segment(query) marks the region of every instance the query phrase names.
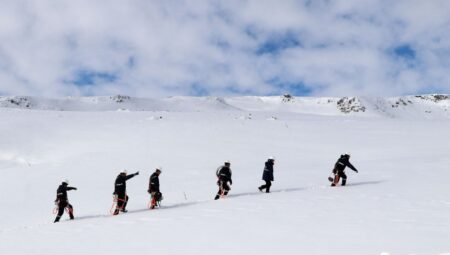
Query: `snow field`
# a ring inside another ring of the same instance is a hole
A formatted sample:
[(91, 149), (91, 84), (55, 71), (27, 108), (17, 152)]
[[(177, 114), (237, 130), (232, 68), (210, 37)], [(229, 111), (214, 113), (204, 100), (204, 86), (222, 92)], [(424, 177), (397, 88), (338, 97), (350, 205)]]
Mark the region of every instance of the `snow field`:
[[(449, 121), (402, 120), (360, 117), (323, 116), (276, 112), (251, 112), (251, 119), (247, 119), (249, 112), (238, 111), (188, 112), (67, 112), (2, 109), (0, 115), (4, 121), (0, 125), (0, 199), (3, 208), (0, 219), (0, 254), (54, 254), (62, 251), (66, 254), (138, 254), (146, 252), (161, 254), (393, 254), (445, 254), (450, 252), (450, 204), (448, 183), (450, 159), (450, 144)], [(125, 167), (130, 173), (140, 170), (140, 175), (128, 181), (129, 213), (113, 217), (108, 215), (112, 200), (113, 183), (119, 171)], [(76, 221), (53, 224), (52, 212), (56, 189), (63, 177), (79, 190), (69, 192), (69, 198), (75, 209)], [(349, 186), (332, 188), (326, 180), (339, 154), (345, 152), (352, 153), (351, 161), (361, 172), (357, 174), (347, 169)], [(148, 178), (156, 166), (162, 166), (161, 187), (165, 199), (161, 210), (146, 210)], [(233, 185), (228, 199), (212, 201), (217, 189), (214, 171), (225, 160), (231, 160), (233, 173)], [(258, 193), (257, 187), (262, 184), (261, 175), (266, 157), (276, 156), (275, 177), (271, 194)]]

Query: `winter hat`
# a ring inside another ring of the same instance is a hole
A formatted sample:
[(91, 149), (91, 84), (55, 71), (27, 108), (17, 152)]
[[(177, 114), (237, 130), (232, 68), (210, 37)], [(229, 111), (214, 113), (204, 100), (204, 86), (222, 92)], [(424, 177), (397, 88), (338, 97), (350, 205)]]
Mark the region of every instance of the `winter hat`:
[(64, 183), (69, 184), (69, 183), (68, 179), (62, 179), (62, 183)]

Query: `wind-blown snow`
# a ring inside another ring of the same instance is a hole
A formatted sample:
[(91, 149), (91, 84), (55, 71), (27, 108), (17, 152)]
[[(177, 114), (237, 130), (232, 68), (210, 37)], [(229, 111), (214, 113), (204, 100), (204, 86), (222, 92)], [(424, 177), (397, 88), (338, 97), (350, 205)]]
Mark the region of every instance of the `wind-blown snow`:
[[(27, 98), (30, 107), (10, 108), (10, 99), (2, 98), (0, 133), (0, 198), (2, 211), (0, 219), (0, 254), (140, 254), (144, 253), (167, 254), (380, 254), (450, 254), (450, 191), (448, 186), (450, 159), (450, 121), (445, 110), (449, 99), (434, 101), (432, 96), (424, 98), (413, 97), (393, 108), (400, 99), (380, 99), (360, 98), (343, 100), (349, 105), (366, 107), (366, 111), (343, 113), (337, 106), (338, 98), (322, 99), (293, 98), (294, 102), (278, 97), (208, 98), (126, 99), (133, 103), (119, 104), (109, 98), (52, 99)], [(130, 172), (140, 171), (140, 175), (128, 181), (129, 213), (117, 216), (108, 215), (112, 200), (113, 183), (119, 171), (125, 167)], [(76, 220), (52, 224), (56, 189), (63, 177), (79, 190), (69, 192), (69, 198), (75, 209)], [(350, 151), (352, 163), (361, 171), (357, 174), (347, 169), (349, 186), (332, 188), (326, 180), (339, 154)], [(212, 200), (217, 190), (215, 170), (225, 160), (232, 161), (233, 185), (229, 198), (218, 201)], [(161, 189), (165, 198), (161, 209), (151, 211), (146, 209), (149, 197), (146, 191), (149, 177), (156, 166), (162, 166)], [(275, 179), (271, 195), (258, 192), (264, 162), (268, 156), (276, 156)]]

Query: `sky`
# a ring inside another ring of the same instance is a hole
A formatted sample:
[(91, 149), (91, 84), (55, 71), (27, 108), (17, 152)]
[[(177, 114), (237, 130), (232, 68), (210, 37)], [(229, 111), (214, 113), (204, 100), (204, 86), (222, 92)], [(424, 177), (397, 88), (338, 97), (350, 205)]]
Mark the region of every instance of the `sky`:
[(93, 96), (122, 94), (137, 97), (200, 96), (275, 95), (288, 93), (299, 96), (388, 96), (435, 93), (450, 93), (450, 0), (229, 0), (225, 1), (205, 0), (178, 1), (166, 0), (0, 0), (0, 96), (16, 95), (50, 97), (75, 96)]

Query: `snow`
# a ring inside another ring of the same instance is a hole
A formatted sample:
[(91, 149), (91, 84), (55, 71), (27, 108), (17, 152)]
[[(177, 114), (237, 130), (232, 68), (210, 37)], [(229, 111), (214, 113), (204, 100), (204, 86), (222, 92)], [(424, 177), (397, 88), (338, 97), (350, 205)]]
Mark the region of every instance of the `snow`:
[[(364, 112), (342, 113), (336, 107), (337, 98), (294, 98), (294, 102), (284, 102), (278, 97), (202, 98), (177, 97), (162, 99), (144, 99), (124, 98), (129, 102), (118, 104), (109, 97), (94, 98), (50, 99), (29, 98), (30, 107), (9, 107), (4, 98), (0, 114), (0, 198), (2, 211), (0, 219), (0, 254), (140, 254), (144, 253), (167, 254), (379, 254), (450, 254), (450, 189), (448, 185), (450, 158), (450, 121), (444, 110), (448, 102), (411, 97), (412, 104), (388, 108), (399, 99), (357, 98), (368, 109)], [(130, 172), (140, 171), (140, 175), (128, 181), (129, 213), (117, 216), (109, 216), (112, 200), (113, 183), (119, 171), (125, 168)], [(68, 221), (65, 213), (62, 223), (52, 224), (56, 187), (64, 177), (79, 190), (67, 192), (75, 210), (76, 221)], [(347, 169), (348, 186), (331, 188), (327, 179), (339, 153), (352, 153), (351, 161), (359, 170), (359, 174)], [(230, 160), (233, 173), (233, 185), (229, 197), (218, 201), (212, 200), (217, 191), (215, 169), (226, 160)], [(150, 211), (146, 208), (149, 198), (146, 192), (149, 176), (158, 165), (164, 168), (160, 178), (164, 198), (162, 208)], [(258, 193), (264, 162), (268, 156), (276, 156), (275, 181), (270, 194)], [(374, 105), (385, 106), (386, 112), (376, 111)], [(433, 109), (429, 115), (423, 109)]]

